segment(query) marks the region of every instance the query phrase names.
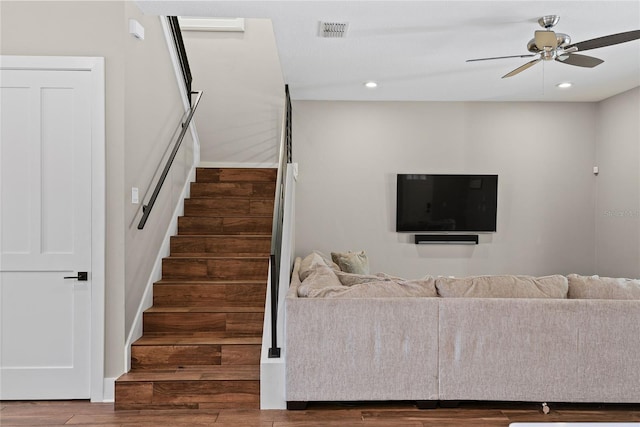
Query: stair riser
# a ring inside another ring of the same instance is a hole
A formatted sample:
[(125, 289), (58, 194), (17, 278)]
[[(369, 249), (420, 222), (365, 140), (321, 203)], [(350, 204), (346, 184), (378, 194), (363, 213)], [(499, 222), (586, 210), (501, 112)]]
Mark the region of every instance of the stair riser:
[(258, 408), (260, 391), (259, 381), (202, 381), (180, 381), (125, 383), (116, 383), (115, 397), (117, 410), (153, 408), (157, 409), (164, 408), (168, 409), (181, 407), (188, 408), (199, 408), (204, 406), (209, 408), (222, 407), (249, 408)]
[(274, 183), (277, 177), (277, 169), (266, 168), (262, 169), (225, 168), (196, 168), (196, 181), (200, 183), (225, 182), (265, 182)]
[(216, 280), (266, 280), (268, 272), (268, 259), (252, 258), (224, 258), (216, 259), (194, 258), (164, 258), (162, 270), (164, 279)]
[(165, 313), (151, 312), (153, 313), (144, 313), (143, 320), (143, 333), (167, 333), (172, 332), (176, 333), (185, 332), (223, 332), (252, 335), (258, 335), (262, 333), (263, 319), (263, 313), (202, 313), (198, 312), (180, 313), (171, 312)]
[(171, 256), (219, 256), (223, 255), (232, 256), (268, 256), (271, 249), (271, 240), (270, 236), (259, 237), (241, 236), (230, 237), (226, 236), (214, 237), (209, 237), (199, 236), (195, 237), (187, 236), (173, 236), (171, 239)]
[(132, 369), (139, 369), (152, 366), (157, 367), (161, 366), (162, 369), (175, 368), (179, 366), (210, 365), (222, 365), (221, 345), (190, 345), (184, 346), (180, 345), (164, 346), (139, 346), (133, 345), (131, 349), (131, 365)]
[(228, 215), (263, 216), (269, 216), (273, 214), (274, 203), (273, 196), (268, 199), (245, 199), (219, 198), (187, 199), (184, 203), (184, 216), (189, 217), (220, 217)]
[(261, 197), (274, 198), (275, 194), (275, 183), (205, 183), (193, 182), (190, 188), (190, 198), (225, 197)]
[(185, 217), (180, 217), (178, 220), (178, 235), (197, 235), (236, 234), (240, 235), (245, 234), (258, 234), (271, 235), (272, 223), (271, 217), (259, 217), (253, 218), (241, 217), (237, 218), (229, 217), (225, 218)]
[(236, 306), (255, 307), (264, 307), (264, 303), (266, 295), (266, 281), (265, 284), (218, 284), (214, 283), (208, 284), (181, 284), (163, 285), (155, 284), (154, 288), (153, 300), (156, 307), (169, 306), (186, 307), (184, 306), (201, 307), (232, 307)]
[(226, 366), (249, 365), (259, 365), (261, 346), (257, 345), (159, 345), (155, 346), (133, 345), (131, 350), (132, 354), (132, 369), (167, 369), (190, 366), (199, 366), (222, 365)]

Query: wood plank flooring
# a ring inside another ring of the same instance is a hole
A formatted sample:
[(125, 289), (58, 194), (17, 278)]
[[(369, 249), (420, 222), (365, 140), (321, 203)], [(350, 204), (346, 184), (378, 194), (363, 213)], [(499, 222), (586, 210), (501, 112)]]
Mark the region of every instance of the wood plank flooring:
[(61, 426), (66, 425), (90, 427), (211, 426), (223, 427), (232, 426), (283, 427), (358, 426), (380, 427), (384, 426), (423, 427), (439, 426), (490, 427), (505, 427), (514, 422), (640, 422), (640, 405), (562, 404), (550, 404), (551, 412), (543, 415), (540, 404), (526, 403), (482, 402), (462, 402), (458, 408), (441, 408), (430, 410), (419, 410), (409, 402), (336, 404), (332, 403), (310, 403), (306, 411), (238, 409), (144, 410), (114, 410), (113, 404), (91, 403), (84, 401), (43, 401), (39, 402), (0, 402), (0, 426)]

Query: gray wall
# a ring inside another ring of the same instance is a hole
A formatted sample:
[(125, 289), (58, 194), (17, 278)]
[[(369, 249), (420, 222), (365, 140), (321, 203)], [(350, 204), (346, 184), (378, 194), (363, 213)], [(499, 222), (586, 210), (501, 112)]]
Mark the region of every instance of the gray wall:
[[(168, 50), (160, 32), (159, 17), (144, 17), (131, 2), (116, 1), (30, 2), (1, 1), (1, 53), (5, 55), (100, 56), (105, 58), (106, 72), (106, 284), (105, 377), (118, 377), (124, 370), (124, 344), (154, 260), (159, 250), (159, 242), (167, 230), (169, 216), (175, 207), (177, 190), (184, 183), (185, 169), (190, 161), (188, 140), (186, 150), (178, 156), (177, 165), (160, 197), (145, 231), (138, 232), (134, 225), (138, 206), (130, 204), (131, 186), (138, 186), (143, 195), (173, 129), (181, 117), (181, 103), (176, 80), (168, 61)], [(145, 41), (134, 39), (128, 32), (129, 18), (136, 18), (146, 27)]]
[(147, 223), (142, 231), (136, 228), (141, 217), (141, 204), (134, 205), (130, 201), (131, 187), (139, 188), (141, 199), (146, 191), (145, 203), (149, 200), (160, 173), (159, 167), (164, 167), (173, 142), (172, 136), (180, 124), (184, 109), (159, 16), (144, 16), (132, 2), (126, 2), (125, 18), (135, 18), (145, 27), (145, 41), (138, 40), (133, 37), (125, 37), (124, 51), (126, 60), (125, 75), (125, 180), (124, 184), (125, 210), (125, 333), (129, 333), (158, 253), (176, 205), (183, 202), (179, 198), (193, 163), (193, 143), (190, 132), (187, 133)]
[(599, 167), (599, 173), (596, 182), (597, 203), (595, 212), (596, 230), (596, 270), (600, 275), (609, 276), (640, 277), (640, 88), (636, 88), (603, 101), (598, 106), (598, 129), (596, 143), (596, 162)]
[(284, 98), (284, 84), (272, 27), (269, 19), (245, 19), (245, 32), (205, 32), (183, 31), (183, 37), (189, 58), (193, 79), (193, 89), (205, 91), (196, 115), (199, 139), (201, 144), (200, 159), (206, 163), (246, 163), (270, 165), (276, 163)]
[[(597, 105), (584, 103), (539, 103), (325, 102), (297, 101), (293, 105), (294, 158), (299, 164), (296, 209), (296, 249), (299, 256), (316, 249), (326, 252), (364, 249), (368, 253), (372, 271), (384, 271), (404, 277), (420, 277), (426, 274), (457, 275), (513, 273), (540, 275), (556, 273), (594, 274), (595, 251), (594, 198), (595, 178), (592, 172), (595, 157)], [(497, 233), (481, 235), (481, 244), (474, 246), (450, 245), (416, 245), (412, 243), (413, 234), (395, 232), (395, 178), (397, 173), (499, 173), (498, 216)], [(577, 125), (560, 126), (560, 121)]]

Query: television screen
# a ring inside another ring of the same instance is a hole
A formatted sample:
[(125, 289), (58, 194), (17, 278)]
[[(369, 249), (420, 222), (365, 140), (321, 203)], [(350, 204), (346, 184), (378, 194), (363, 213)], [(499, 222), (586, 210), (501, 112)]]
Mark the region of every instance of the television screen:
[(497, 195), (498, 175), (437, 175), (415, 174), (397, 174), (397, 188), (396, 231), (409, 231), (422, 232), (433, 231), (492, 232), (496, 231)]

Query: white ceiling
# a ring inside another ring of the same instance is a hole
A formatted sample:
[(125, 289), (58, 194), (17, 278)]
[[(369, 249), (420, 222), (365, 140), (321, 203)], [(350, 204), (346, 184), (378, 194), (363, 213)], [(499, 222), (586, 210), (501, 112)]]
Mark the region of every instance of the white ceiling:
[[(591, 69), (572, 66), (554, 61), (543, 61), (511, 78), (501, 79), (503, 75), (528, 61), (532, 58), (518, 58), (466, 63), (465, 59), (510, 55), (527, 54), (526, 45), (540, 27), (536, 20), (543, 15), (555, 14), (561, 17), (554, 31), (568, 34), (574, 43), (614, 33), (640, 29), (640, 0), (612, 1), (362, 1), (233, 1), (143, 0), (136, 2), (145, 13), (165, 15), (260, 18), (272, 19), (285, 81), (289, 84), (292, 98), (303, 100), (515, 101), (598, 101), (640, 85), (640, 40), (589, 51), (585, 54), (603, 59), (605, 63)], [(319, 21), (349, 22), (349, 28), (345, 39), (318, 38)], [(569, 89), (559, 90), (555, 84), (568, 80), (575, 85)], [(362, 84), (373, 79), (380, 85), (375, 89), (366, 89)]]

